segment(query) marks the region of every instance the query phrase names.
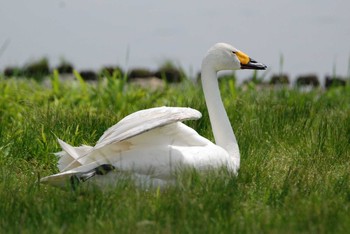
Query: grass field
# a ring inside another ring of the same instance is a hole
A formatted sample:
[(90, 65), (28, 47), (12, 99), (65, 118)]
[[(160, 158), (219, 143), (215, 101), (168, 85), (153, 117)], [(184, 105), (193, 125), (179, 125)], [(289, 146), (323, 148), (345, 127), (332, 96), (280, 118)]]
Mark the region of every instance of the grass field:
[(39, 178), (56, 172), (56, 159), (52, 153), (60, 150), (56, 136), (73, 145), (94, 144), (105, 130), (126, 115), (138, 110), (158, 106), (190, 106), (202, 112), (203, 116), (201, 120), (185, 122), (209, 139), (213, 138), (202, 92), (199, 86), (187, 82), (177, 85), (167, 85), (164, 90), (149, 91), (130, 85), (126, 85), (120, 80), (109, 78), (107, 84), (88, 84), (80, 80), (74, 83), (60, 83), (56, 74), (51, 77), (52, 87), (48, 88), (33, 81), (0, 78), (0, 233), (350, 233), (350, 87), (339, 88), (326, 91), (316, 90), (306, 93), (285, 89), (257, 91), (252, 84), (246, 91), (236, 87), (231, 79), (220, 82), (223, 99), (239, 143), (241, 154), (241, 168), (236, 178), (222, 170), (201, 174), (194, 171), (186, 171), (179, 175), (177, 185), (162, 191), (156, 190), (142, 191), (126, 181), (113, 190), (103, 191), (66, 191), (36, 183)]

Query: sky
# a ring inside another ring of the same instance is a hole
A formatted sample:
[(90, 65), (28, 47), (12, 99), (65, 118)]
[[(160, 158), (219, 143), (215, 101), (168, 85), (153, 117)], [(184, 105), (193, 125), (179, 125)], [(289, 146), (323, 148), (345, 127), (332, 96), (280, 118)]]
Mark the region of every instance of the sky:
[[(93, 69), (97, 70), (106, 65), (118, 65), (125, 69), (140, 67), (155, 69), (167, 60), (172, 60), (175, 64), (180, 66), (189, 74), (195, 75), (200, 69), (201, 60), (208, 49), (217, 42), (227, 42), (246, 53), (256, 60), (264, 63), (269, 67), (268, 76), (277, 73), (281, 70), (281, 58), (283, 58), (282, 71), (290, 75), (293, 80), (299, 75), (314, 73), (321, 78), (335, 70), (337, 75), (347, 76), (349, 72), (350, 46), (350, 0), (258, 0), (244, 1), (220, 0), (216, 1), (202, 0), (179, 0), (175, 1), (159, 0), (138, 1), (134, 0), (123, 1), (119, 0), (0, 0), (0, 69), (13, 65), (21, 66), (31, 61), (45, 57), (49, 58), (51, 66), (56, 66), (63, 59), (73, 63), (77, 69)], [(251, 71), (242, 71), (238, 73), (242, 80), (251, 76)]]

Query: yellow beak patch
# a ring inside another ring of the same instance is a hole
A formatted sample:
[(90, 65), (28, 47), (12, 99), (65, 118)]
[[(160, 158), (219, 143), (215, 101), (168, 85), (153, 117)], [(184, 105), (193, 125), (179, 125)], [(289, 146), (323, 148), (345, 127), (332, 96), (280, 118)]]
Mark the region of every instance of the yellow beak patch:
[(250, 60), (249, 56), (244, 53), (240, 51), (238, 51), (235, 53), (238, 58), (239, 59), (241, 64), (248, 64)]

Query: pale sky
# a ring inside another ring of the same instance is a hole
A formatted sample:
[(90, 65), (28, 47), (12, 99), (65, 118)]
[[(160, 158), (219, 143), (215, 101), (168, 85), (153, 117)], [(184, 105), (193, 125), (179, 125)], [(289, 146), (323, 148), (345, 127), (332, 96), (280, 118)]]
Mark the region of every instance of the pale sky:
[[(124, 68), (143, 67), (155, 69), (165, 60), (170, 59), (190, 73), (194, 74), (199, 70), (202, 57), (210, 46), (217, 42), (228, 42), (257, 60), (269, 66), (271, 74), (279, 72), (280, 55), (283, 55), (284, 61), (283, 70), (294, 78), (299, 74), (316, 73), (322, 78), (327, 74), (331, 74), (334, 66), (338, 75), (346, 76), (349, 68), (350, 46), (350, 0), (264, 0), (238, 1), (226, 0), (220, 1), (180, 0), (176, 1), (154, 0), (142, 1), (130, 0), (126, 1), (114, 0), (0, 0), (0, 46), (9, 42), (0, 55), (0, 70), (9, 65), (21, 65), (44, 56), (48, 57), (52, 66), (57, 65), (62, 57), (71, 62), (79, 69), (90, 68), (97, 70), (104, 65), (119, 65)], [(251, 71), (243, 71), (239, 73), (241, 78), (250, 77)]]

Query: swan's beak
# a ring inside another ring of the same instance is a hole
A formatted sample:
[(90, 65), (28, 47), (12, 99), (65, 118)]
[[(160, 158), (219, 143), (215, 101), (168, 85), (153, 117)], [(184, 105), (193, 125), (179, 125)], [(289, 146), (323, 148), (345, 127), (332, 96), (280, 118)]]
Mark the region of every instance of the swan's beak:
[(266, 70), (267, 66), (254, 60), (250, 58), (249, 57), (249, 62), (245, 64), (242, 64), (241, 62), (241, 69), (245, 69), (262, 70)]
[(236, 54), (239, 60), (240, 60), (241, 68), (242, 69), (262, 70), (266, 70), (267, 66), (254, 60), (244, 53), (240, 51), (237, 51)]

